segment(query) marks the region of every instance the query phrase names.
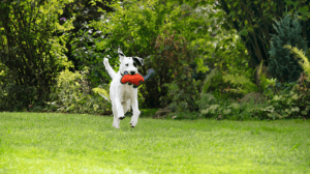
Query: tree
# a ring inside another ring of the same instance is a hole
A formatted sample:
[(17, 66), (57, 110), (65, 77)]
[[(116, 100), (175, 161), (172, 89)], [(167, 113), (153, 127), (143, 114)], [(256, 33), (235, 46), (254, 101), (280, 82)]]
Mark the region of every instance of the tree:
[(63, 45), (65, 36), (57, 37), (52, 35), (59, 30), (67, 30), (71, 29), (70, 22), (63, 26), (59, 25), (58, 13), (62, 13), (62, 6), (66, 1), (61, 2), (55, 1), (43, 1), (45, 0), (35, 1), (27, 0), (25, 1), (2, 1), (0, 4), (0, 44), (1, 48), (0, 53), (0, 72), (2, 72), (0, 78), (1, 97), (0, 106), (0, 110), (9, 110), (27, 108), (29, 104), (39, 103), (47, 99), (52, 86), (55, 82), (55, 78), (62, 65), (68, 65), (66, 57), (61, 53), (66, 49)]
[(302, 33), (303, 37), (308, 38), (308, 48), (310, 45), (309, 39), (310, 37), (310, 31), (309, 33), (310, 21), (308, 19), (310, 16), (309, 10), (309, 6), (310, 0), (291, 1), (293, 0), (278, 0), (274, 1), (264, 0), (243, 0), (239, 1), (233, 0), (218, 0), (217, 7), (224, 10), (226, 14), (225, 18), (226, 24), (222, 25), (227, 28), (232, 27), (237, 30), (243, 41), (244, 42), (250, 56), (251, 56), (250, 65), (251, 67), (255, 68), (260, 62), (264, 60), (265, 65), (268, 65), (268, 60), (269, 56), (268, 52), (270, 48), (270, 41), (272, 37), (271, 34), (276, 34), (276, 31), (272, 28), (273, 19), (279, 20), (285, 13), (287, 9), (289, 13), (296, 11), (301, 15), (303, 21), (302, 24)]
[(269, 72), (274, 76), (281, 82), (293, 82), (297, 81), (300, 76), (301, 72), (303, 71), (301, 67), (298, 62), (288, 49), (284, 48), (283, 49), (284, 45), (290, 45), (299, 49), (302, 49), (305, 53), (307, 50), (307, 46), (306, 41), (301, 35), (301, 26), (297, 14), (294, 15), (294, 19), (291, 19), (291, 15), (287, 14), (284, 18), (279, 21), (277, 21), (273, 28), (277, 31), (277, 35), (273, 35), (271, 42), (271, 47), (269, 52), (270, 56), (269, 61)]
[[(82, 58), (81, 56), (76, 56), (75, 51), (78, 48), (82, 48), (86, 46), (82, 44), (78, 44), (75, 40), (79, 40), (83, 38), (88, 32), (89, 31), (94, 29), (85, 27), (93, 20), (97, 21), (101, 18), (103, 13), (98, 10), (99, 8), (111, 13), (112, 9), (108, 6), (104, 4), (109, 2), (110, 1), (105, 1), (105, 3), (101, 2), (96, 2), (96, 5), (93, 5), (93, 0), (75, 0), (75, 1), (65, 4), (64, 8), (63, 9), (63, 13), (58, 17), (60, 18), (69, 19), (73, 19), (72, 23), (73, 23), (74, 28), (68, 32), (70, 35), (66, 44), (66, 47), (68, 51), (65, 53), (69, 60), (73, 62), (76, 69), (81, 70), (85, 67), (83, 60), (85, 57)], [(77, 45), (83, 45), (79, 47)], [(72, 48), (72, 45), (76, 45), (74, 46)], [(59, 33), (62, 34), (64, 33)], [(88, 42), (87, 40), (86, 43)]]

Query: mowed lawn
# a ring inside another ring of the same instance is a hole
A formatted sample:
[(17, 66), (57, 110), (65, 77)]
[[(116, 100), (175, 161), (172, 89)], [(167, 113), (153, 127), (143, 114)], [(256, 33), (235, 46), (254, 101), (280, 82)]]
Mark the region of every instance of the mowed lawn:
[(161, 120), (141, 118), (136, 128), (131, 128), (129, 124), (130, 118), (128, 117), (121, 122), (121, 129), (117, 130), (112, 127), (112, 117), (106, 117), (89, 115), (34, 113), (0, 113), (0, 173), (15, 173), (20, 174), (27, 173), (32, 174), (41, 173), (45, 174), (52, 173), (99, 173), (104, 174), (113, 173), (130, 173), (134, 174), (143, 173), (176, 173), (185, 174), (190, 173), (194, 174), (205, 173), (265, 173), (301, 173), (310, 174), (310, 122), (301, 120), (275, 121), (229, 121), (201, 120), (189, 121)]

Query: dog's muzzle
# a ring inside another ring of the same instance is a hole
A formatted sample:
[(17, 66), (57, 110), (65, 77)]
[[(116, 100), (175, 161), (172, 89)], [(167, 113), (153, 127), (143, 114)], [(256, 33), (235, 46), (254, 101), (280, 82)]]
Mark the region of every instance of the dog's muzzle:
[[(123, 78), (123, 76), (128, 74), (128, 71), (124, 71), (124, 74), (120, 74), (122, 75)], [(133, 84), (129, 82), (126, 84), (131, 85)], [(132, 73), (132, 75), (133, 75), (133, 74)]]

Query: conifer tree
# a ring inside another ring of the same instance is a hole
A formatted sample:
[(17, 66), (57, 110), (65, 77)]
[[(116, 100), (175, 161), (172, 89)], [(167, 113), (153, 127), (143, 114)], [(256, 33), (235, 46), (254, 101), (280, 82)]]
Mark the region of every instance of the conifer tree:
[(281, 21), (276, 21), (276, 24), (273, 26), (277, 33), (277, 35), (271, 35), (273, 36), (271, 40), (271, 46), (269, 52), (270, 55), (269, 60), (269, 70), (272, 76), (276, 77), (280, 82), (292, 82), (296, 81), (299, 77), (301, 72), (302, 72), (302, 68), (298, 62), (290, 52), (290, 51), (282, 46), (286, 45), (290, 45), (306, 52), (307, 48), (307, 43), (305, 39), (301, 35), (302, 28), (298, 19), (298, 15), (296, 13), (292, 18), (290, 14), (288, 14), (283, 18), (279, 20)]

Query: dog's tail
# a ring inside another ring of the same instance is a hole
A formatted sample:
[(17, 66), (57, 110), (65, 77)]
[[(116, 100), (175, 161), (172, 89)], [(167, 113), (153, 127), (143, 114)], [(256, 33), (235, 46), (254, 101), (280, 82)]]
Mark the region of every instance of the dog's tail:
[(113, 69), (109, 63), (109, 62), (108, 58), (104, 58), (103, 63), (105, 67), (105, 68), (112, 79), (113, 80), (116, 76), (117, 74), (116, 73)]

